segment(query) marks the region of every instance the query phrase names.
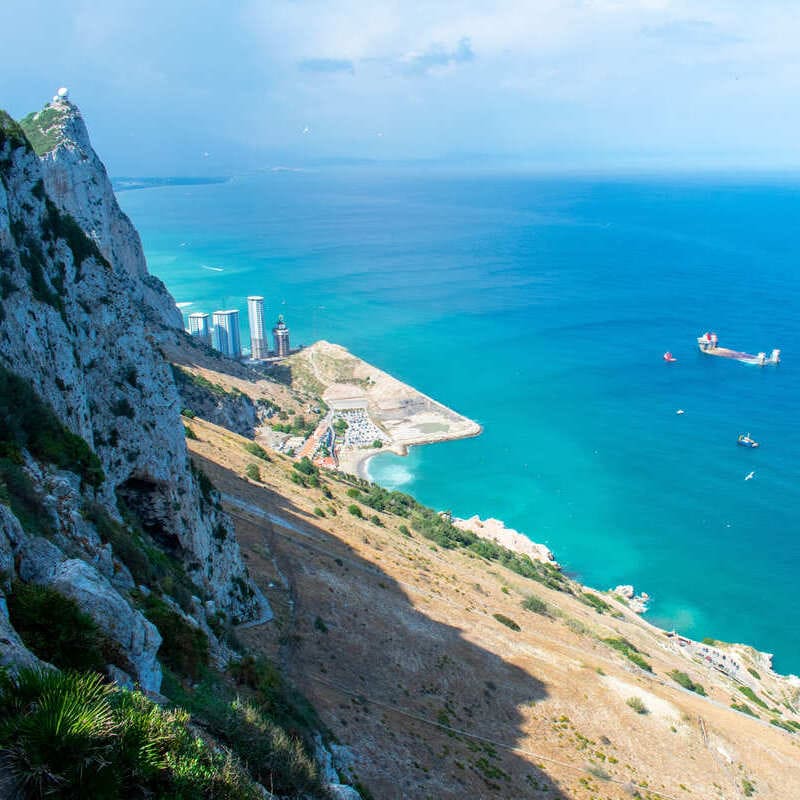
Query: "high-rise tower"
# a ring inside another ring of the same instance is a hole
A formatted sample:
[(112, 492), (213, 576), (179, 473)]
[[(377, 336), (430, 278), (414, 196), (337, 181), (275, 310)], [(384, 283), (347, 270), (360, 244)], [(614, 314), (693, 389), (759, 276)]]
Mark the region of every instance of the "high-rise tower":
[(284, 321), (282, 315), (279, 315), (276, 325), (272, 329), (274, 341), (274, 349), (275, 355), (281, 357), (289, 355), (290, 351), (289, 334), (289, 330)]
[(251, 356), (253, 359), (262, 360), (267, 358), (269, 354), (269, 342), (267, 336), (264, 319), (264, 298), (261, 296), (247, 296), (251, 349)]
[(213, 312), (213, 343), (215, 348), (228, 357), (237, 358), (241, 357), (241, 348), (239, 328), (239, 310), (221, 310)]
[(209, 318), (209, 314), (205, 313), (195, 312), (188, 315), (189, 327), (189, 332), (191, 336), (196, 337), (206, 344), (211, 345), (211, 340)]

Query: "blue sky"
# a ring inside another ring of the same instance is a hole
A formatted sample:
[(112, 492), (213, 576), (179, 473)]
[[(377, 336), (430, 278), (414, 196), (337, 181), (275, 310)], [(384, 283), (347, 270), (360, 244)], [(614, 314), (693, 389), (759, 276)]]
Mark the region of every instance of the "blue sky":
[(330, 158), (428, 159), (479, 164), (493, 161), (550, 168), (679, 167), (800, 167), (800, 2), (779, 0), (685, 2), (681, 0), (458, 0), (421, 2), (368, 0), (258, 0), (222, 2), (175, 0), (4, 0), (0, 6), (0, 104), (17, 117), (42, 105), (60, 85), (67, 85), (87, 119), (96, 145), (113, 174), (219, 174), (280, 164), (300, 165)]

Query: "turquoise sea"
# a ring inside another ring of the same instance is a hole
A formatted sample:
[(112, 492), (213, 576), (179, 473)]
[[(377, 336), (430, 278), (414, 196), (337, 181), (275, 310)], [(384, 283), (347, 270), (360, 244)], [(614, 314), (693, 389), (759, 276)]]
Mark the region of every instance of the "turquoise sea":
[[(773, 653), (778, 671), (800, 673), (797, 578), (800, 567), (800, 226), (800, 179), (725, 177), (545, 177), (530, 175), (334, 168), (307, 172), (275, 171), (238, 177), (221, 184), (174, 186), (119, 193), (120, 201), (142, 233), (151, 271), (163, 279), (186, 311), (239, 307), (246, 326), (246, 294), (264, 294), (271, 317), (284, 313), (294, 344), (332, 340), (483, 424), (480, 438), (413, 449), (409, 457), (379, 456), (369, 466), (375, 480), (460, 516), (495, 516), (550, 547), (567, 570), (598, 589), (629, 582), (654, 596), (649, 620), (697, 638), (706, 636), (748, 643)], [(694, 338), (708, 329), (718, 332), (721, 344), (754, 352), (780, 346), (785, 361), (777, 368), (758, 368), (698, 354)], [(750, 431), (762, 444), (758, 451), (736, 447), (737, 433)], [(666, 365), (663, 351), (670, 349), (679, 361)]]

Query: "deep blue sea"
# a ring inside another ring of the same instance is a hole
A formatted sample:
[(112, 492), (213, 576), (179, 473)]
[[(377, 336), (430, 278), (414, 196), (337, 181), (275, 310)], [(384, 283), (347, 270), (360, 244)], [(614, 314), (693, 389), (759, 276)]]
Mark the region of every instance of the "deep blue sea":
[[(213, 185), (172, 186), (119, 193), (120, 201), (142, 234), (150, 266), (188, 311), (239, 307), (246, 326), (246, 294), (264, 294), (270, 315), (285, 314), (294, 345), (323, 338), (339, 344), (482, 424), (485, 432), (475, 439), (415, 448), (407, 458), (380, 456), (369, 465), (374, 479), (459, 516), (494, 516), (550, 547), (567, 570), (598, 589), (629, 582), (654, 596), (649, 620), (692, 636), (745, 642), (774, 653), (778, 671), (800, 673), (797, 577), (800, 569), (800, 179), (707, 177), (576, 178), (484, 173), (388, 172), (366, 169), (260, 173)], [(781, 347), (784, 361), (778, 368), (758, 368), (698, 354), (694, 339), (708, 329), (718, 332), (721, 344), (753, 352)], [(736, 447), (736, 434), (749, 431), (762, 443), (758, 451)], [(667, 349), (679, 359), (672, 365), (661, 360)]]

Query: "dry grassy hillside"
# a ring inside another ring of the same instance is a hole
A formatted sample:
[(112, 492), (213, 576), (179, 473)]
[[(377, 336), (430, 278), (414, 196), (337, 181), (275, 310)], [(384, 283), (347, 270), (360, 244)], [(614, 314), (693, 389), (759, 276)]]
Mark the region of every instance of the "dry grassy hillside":
[[(357, 754), (355, 773), (376, 799), (415, 798), (727, 798), (755, 797), (794, 800), (800, 796), (800, 737), (728, 708), (744, 698), (730, 680), (681, 656), (667, 638), (610, 597), (602, 614), (570, 593), (555, 591), (464, 550), (447, 550), (405, 528), (404, 518), (372, 511), (346, 494), (353, 486), (331, 475), (321, 475), (321, 486), (302, 486), (290, 459), (272, 453), (268, 462), (246, 451), (247, 440), (200, 419), (186, 421), (198, 439), (190, 441), (193, 457), (225, 495), (249, 569), (276, 609), (276, 622), (239, 631), (247, 644), (277, 659), (312, 701), (330, 730)], [(667, 674), (676, 668), (704, 687), (708, 698), (682, 688)], [(622, 638), (631, 644), (620, 647), (652, 667), (651, 674), (602, 640)], [(769, 707), (780, 703), (779, 687), (766, 682), (762, 693)], [(242, 478), (249, 463), (259, 469), (259, 482)], [(521, 605), (530, 595), (538, 599), (531, 611)], [(366, 519), (357, 519), (347, 509), (356, 504)], [(781, 719), (798, 719), (783, 705)]]

